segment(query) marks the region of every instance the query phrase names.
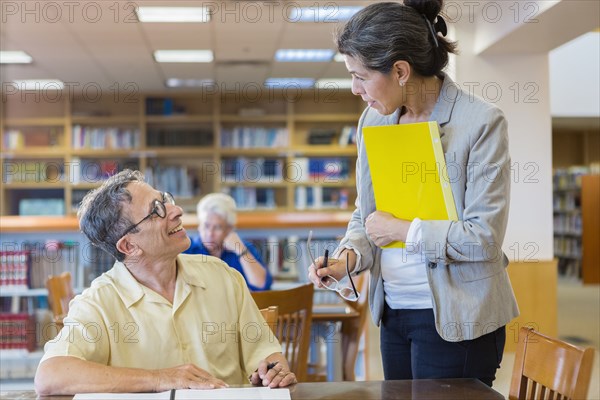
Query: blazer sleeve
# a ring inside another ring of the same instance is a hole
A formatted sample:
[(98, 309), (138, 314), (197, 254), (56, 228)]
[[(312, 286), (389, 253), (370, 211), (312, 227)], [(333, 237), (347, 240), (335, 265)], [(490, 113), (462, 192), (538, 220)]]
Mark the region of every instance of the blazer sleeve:
[(357, 254), (357, 258), (354, 273), (358, 273), (364, 270), (369, 269), (373, 266), (377, 248), (368, 238), (364, 225), (364, 220), (369, 215), (363, 215), (363, 203), (367, 194), (366, 182), (362, 179), (364, 175), (369, 173), (362, 134), (362, 130), (369, 108), (366, 108), (359, 121), (357, 132), (357, 146), (358, 156), (356, 166), (356, 177), (357, 197), (355, 203), (355, 209), (348, 224), (346, 232), (338, 248), (334, 254), (337, 255), (345, 248), (351, 249)]
[(466, 178), (463, 214), (459, 221), (448, 221), (426, 220), (422, 221), (422, 252), (430, 262), (449, 264), (455, 262), (483, 262), (498, 261), (504, 255), (501, 248), (507, 225), (510, 194), (510, 158), (508, 148), (507, 122), (502, 111), (494, 107), (485, 111), (482, 116), (486, 122), (479, 127), (470, 139), (468, 158), (463, 165)]

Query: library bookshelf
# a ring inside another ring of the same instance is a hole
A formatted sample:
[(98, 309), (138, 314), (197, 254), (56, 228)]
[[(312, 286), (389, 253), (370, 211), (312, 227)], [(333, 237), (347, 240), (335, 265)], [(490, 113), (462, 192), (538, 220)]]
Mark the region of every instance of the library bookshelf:
[(265, 210), (275, 212), (342, 210), (351, 206), (356, 197), (354, 170), (357, 149), (351, 140), (364, 104), (349, 92), (305, 90), (296, 92), (293, 97), (283, 91), (274, 91), (251, 97), (228, 93), (152, 93), (136, 96), (107, 96), (91, 99), (54, 96), (51, 101), (43, 97), (23, 96), (3, 99), (1, 110), (2, 164), (1, 215), (38, 215), (41, 209), (47, 215), (74, 215), (83, 196), (114, 172), (127, 168), (141, 170), (153, 186), (173, 193), (186, 212), (192, 212), (200, 198), (207, 193), (225, 191), (235, 197), (241, 211)]

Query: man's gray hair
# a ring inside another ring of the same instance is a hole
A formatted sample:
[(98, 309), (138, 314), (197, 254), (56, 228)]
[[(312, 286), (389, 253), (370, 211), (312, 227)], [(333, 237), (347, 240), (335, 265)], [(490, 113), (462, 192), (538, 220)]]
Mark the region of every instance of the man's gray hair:
[(144, 182), (144, 175), (139, 171), (134, 171), (127, 169), (112, 176), (98, 188), (91, 191), (83, 198), (78, 211), (80, 229), (93, 244), (110, 254), (119, 261), (124, 261), (125, 255), (116, 249), (116, 244), (126, 230), (135, 223), (125, 216), (122, 211), (124, 202), (131, 203), (132, 197), (126, 187), (132, 182)]

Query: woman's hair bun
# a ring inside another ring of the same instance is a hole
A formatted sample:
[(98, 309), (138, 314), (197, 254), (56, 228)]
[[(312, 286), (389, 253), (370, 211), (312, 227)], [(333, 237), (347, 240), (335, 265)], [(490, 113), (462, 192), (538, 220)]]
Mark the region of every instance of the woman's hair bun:
[(426, 16), (428, 20), (433, 21), (437, 15), (441, 12), (443, 5), (443, 0), (404, 0), (404, 5), (412, 8), (416, 10), (417, 12)]

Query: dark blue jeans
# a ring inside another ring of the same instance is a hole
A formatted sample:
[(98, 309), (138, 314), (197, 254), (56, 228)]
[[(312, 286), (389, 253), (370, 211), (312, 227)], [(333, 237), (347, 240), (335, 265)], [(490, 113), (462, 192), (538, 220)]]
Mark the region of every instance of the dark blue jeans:
[(433, 309), (402, 309), (396, 310), (389, 308), (386, 303), (383, 315), (380, 334), (381, 340), (381, 350), (385, 380), (410, 379), (463, 378), (476, 378), (491, 387), (501, 361), (505, 343), (505, 326), (476, 339), (457, 342), (449, 342), (442, 339), (435, 329)]

